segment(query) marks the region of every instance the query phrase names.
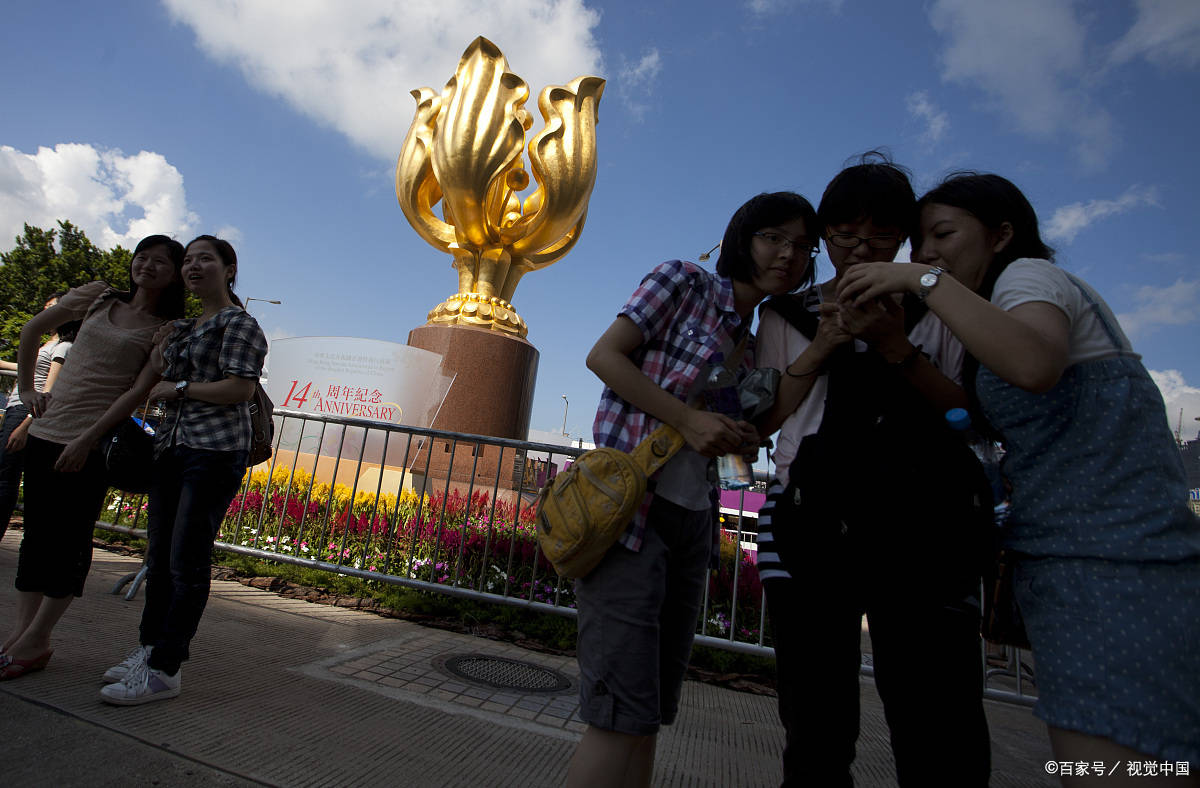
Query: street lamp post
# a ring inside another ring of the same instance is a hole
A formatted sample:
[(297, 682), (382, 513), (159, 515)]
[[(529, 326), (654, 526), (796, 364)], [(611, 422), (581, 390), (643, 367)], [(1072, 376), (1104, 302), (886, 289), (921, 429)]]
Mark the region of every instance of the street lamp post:
[(280, 305), (282, 301), (278, 300), (267, 299), (252, 297), (246, 297), (244, 301), (246, 311), (249, 312), (249, 308), (248, 304), (252, 301), (258, 301), (271, 304)]
[(568, 412), (569, 402), (566, 394), (562, 394), (562, 398), (564, 401), (564, 411), (562, 432), (563, 436), (567, 436), (568, 434), (566, 430), (567, 412)]

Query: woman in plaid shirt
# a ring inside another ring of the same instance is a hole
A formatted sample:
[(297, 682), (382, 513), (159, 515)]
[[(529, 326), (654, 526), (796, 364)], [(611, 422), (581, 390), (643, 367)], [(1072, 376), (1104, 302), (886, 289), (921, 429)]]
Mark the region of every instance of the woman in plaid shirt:
[(180, 670), (209, 596), (210, 557), (217, 530), (245, 472), (251, 443), (249, 407), (268, 347), (263, 332), (232, 291), (237, 271), (237, 257), (229, 242), (204, 234), (187, 245), (182, 272), (186, 288), (200, 299), (203, 311), (198, 319), (177, 321), (162, 353), (165, 366), (162, 380), (151, 392), (150, 399), (167, 403), (167, 411), (156, 433), (156, 485), (150, 497), (147, 595), (140, 628), (140, 644), (123, 662), (104, 673), (109, 684), (101, 690), (102, 700), (119, 705), (136, 705), (180, 694)]

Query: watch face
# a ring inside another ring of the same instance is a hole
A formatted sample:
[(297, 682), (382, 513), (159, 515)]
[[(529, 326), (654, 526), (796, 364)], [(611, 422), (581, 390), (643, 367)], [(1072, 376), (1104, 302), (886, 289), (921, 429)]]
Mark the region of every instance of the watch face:
[(919, 281), (921, 286), (926, 288), (930, 288), (936, 285), (938, 281), (938, 275), (928, 272), (921, 276)]

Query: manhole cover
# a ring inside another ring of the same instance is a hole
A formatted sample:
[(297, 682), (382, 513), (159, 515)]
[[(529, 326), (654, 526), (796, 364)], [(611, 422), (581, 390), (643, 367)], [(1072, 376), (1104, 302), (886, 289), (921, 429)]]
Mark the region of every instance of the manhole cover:
[(493, 688), (519, 690), (523, 692), (555, 693), (571, 689), (571, 680), (562, 674), (541, 666), (516, 660), (480, 654), (465, 654), (437, 660), (438, 667), (456, 677)]

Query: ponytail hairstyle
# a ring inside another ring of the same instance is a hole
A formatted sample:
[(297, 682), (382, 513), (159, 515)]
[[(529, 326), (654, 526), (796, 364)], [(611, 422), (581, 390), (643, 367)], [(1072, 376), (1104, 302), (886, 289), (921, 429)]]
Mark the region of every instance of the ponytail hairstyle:
[(228, 294), (232, 302), (239, 307), (244, 309), (244, 304), (232, 289), (237, 277), (237, 256), (235, 250), (229, 242), (211, 235), (206, 234), (198, 236), (188, 243), (187, 247), (201, 241), (210, 243), (220, 258), (225, 267), (233, 269), (233, 274), (228, 283)]

